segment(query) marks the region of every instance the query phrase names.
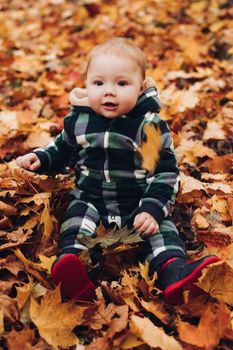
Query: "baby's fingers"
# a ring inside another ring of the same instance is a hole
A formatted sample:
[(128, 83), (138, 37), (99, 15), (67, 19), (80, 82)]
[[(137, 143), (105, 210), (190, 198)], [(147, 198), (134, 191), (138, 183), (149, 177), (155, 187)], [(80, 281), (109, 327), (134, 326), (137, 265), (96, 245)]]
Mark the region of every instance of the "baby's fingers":
[(146, 219), (146, 215), (145, 217), (144, 213), (141, 213), (137, 215), (136, 216), (134, 220), (134, 224), (133, 224), (135, 229), (137, 229), (141, 228), (141, 227), (144, 223)]
[(159, 227), (157, 223), (151, 222), (149, 226), (148, 226), (146, 230), (144, 230), (143, 235), (143, 236), (147, 237), (157, 233), (159, 231)]
[(30, 165), (29, 169), (32, 171), (34, 171), (40, 168), (41, 163), (39, 159), (38, 158), (35, 162)]

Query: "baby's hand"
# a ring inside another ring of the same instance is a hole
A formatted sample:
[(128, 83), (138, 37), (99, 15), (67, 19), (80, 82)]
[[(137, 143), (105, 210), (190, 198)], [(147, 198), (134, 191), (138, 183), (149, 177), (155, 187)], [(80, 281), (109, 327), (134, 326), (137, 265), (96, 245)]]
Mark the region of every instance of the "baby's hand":
[(157, 222), (149, 213), (145, 212), (141, 212), (140, 214), (136, 215), (135, 219), (133, 224), (135, 229), (145, 236), (145, 237), (150, 236), (158, 232), (159, 230), (159, 226)]
[(16, 164), (20, 167), (26, 169), (26, 170), (35, 171), (40, 168), (41, 164), (40, 160), (39, 159), (36, 154), (32, 153), (28, 153), (27, 155), (21, 156), (16, 159)]

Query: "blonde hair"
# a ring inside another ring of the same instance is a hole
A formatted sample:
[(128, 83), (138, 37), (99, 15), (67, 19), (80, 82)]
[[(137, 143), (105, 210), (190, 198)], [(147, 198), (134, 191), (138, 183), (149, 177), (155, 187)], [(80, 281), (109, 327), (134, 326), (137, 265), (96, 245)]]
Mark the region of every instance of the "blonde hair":
[(100, 54), (115, 54), (124, 57), (128, 57), (135, 61), (138, 65), (140, 69), (142, 74), (142, 78), (145, 79), (146, 71), (146, 60), (144, 54), (141, 49), (134, 45), (130, 43), (128, 39), (120, 37), (115, 37), (105, 42), (94, 47), (90, 52), (88, 56), (86, 71), (87, 74), (87, 72), (91, 62), (94, 57)]

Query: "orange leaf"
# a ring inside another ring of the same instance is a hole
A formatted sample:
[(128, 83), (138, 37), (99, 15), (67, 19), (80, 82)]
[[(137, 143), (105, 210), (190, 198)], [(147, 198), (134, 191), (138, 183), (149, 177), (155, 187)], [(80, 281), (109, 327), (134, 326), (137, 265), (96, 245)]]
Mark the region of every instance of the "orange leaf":
[(219, 263), (212, 264), (205, 269), (197, 284), (201, 288), (212, 296), (216, 298), (229, 304), (233, 305), (233, 269), (224, 261), (217, 262)]
[(146, 124), (144, 127), (144, 131), (146, 135), (146, 141), (143, 142), (141, 146), (139, 151), (140, 151), (142, 158), (142, 167), (148, 171), (152, 173), (155, 169), (158, 162), (161, 148), (161, 134), (160, 130), (155, 127), (154, 124), (150, 123), (152, 124)]
[(207, 350), (215, 347), (219, 343), (220, 339), (224, 337), (225, 332), (231, 327), (230, 320), (230, 312), (227, 308), (223, 303), (217, 304), (209, 303), (202, 314), (201, 319), (197, 327), (190, 324), (186, 322), (178, 322), (178, 329), (179, 335), (181, 340), (189, 344), (197, 346), (202, 347)]
[(133, 315), (131, 319), (130, 326), (131, 332), (136, 335), (148, 345), (151, 347), (155, 348), (159, 348), (162, 350), (181, 350), (182, 348), (180, 344), (176, 341), (174, 337), (170, 336), (169, 336), (160, 328), (154, 325), (148, 318), (144, 318)]
[(83, 320), (83, 314), (87, 307), (79, 306), (73, 301), (69, 301), (65, 303), (61, 303), (61, 296), (59, 286), (55, 290), (47, 292), (42, 298), (40, 304), (37, 304), (35, 300), (31, 299), (30, 311), (30, 315), (32, 320), (37, 327), (40, 334), (46, 341), (49, 344), (56, 349), (60, 347), (67, 348), (76, 344), (77, 343), (77, 339), (75, 335), (72, 331), (75, 326), (82, 324)]

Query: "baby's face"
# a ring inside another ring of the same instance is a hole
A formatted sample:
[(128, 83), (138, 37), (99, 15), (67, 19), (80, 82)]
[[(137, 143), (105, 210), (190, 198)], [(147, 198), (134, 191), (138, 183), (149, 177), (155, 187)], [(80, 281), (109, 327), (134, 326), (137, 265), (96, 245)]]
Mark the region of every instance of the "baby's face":
[(87, 74), (87, 90), (88, 100), (91, 107), (95, 112), (102, 115), (107, 118), (115, 118), (125, 114), (132, 110), (136, 104), (139, 96), (143, 88), (143, 80), (141, 71), (139, 65), (132, 59), (128, 57), (120, 57), (114, 54), (100, 54), (92, 58)]

